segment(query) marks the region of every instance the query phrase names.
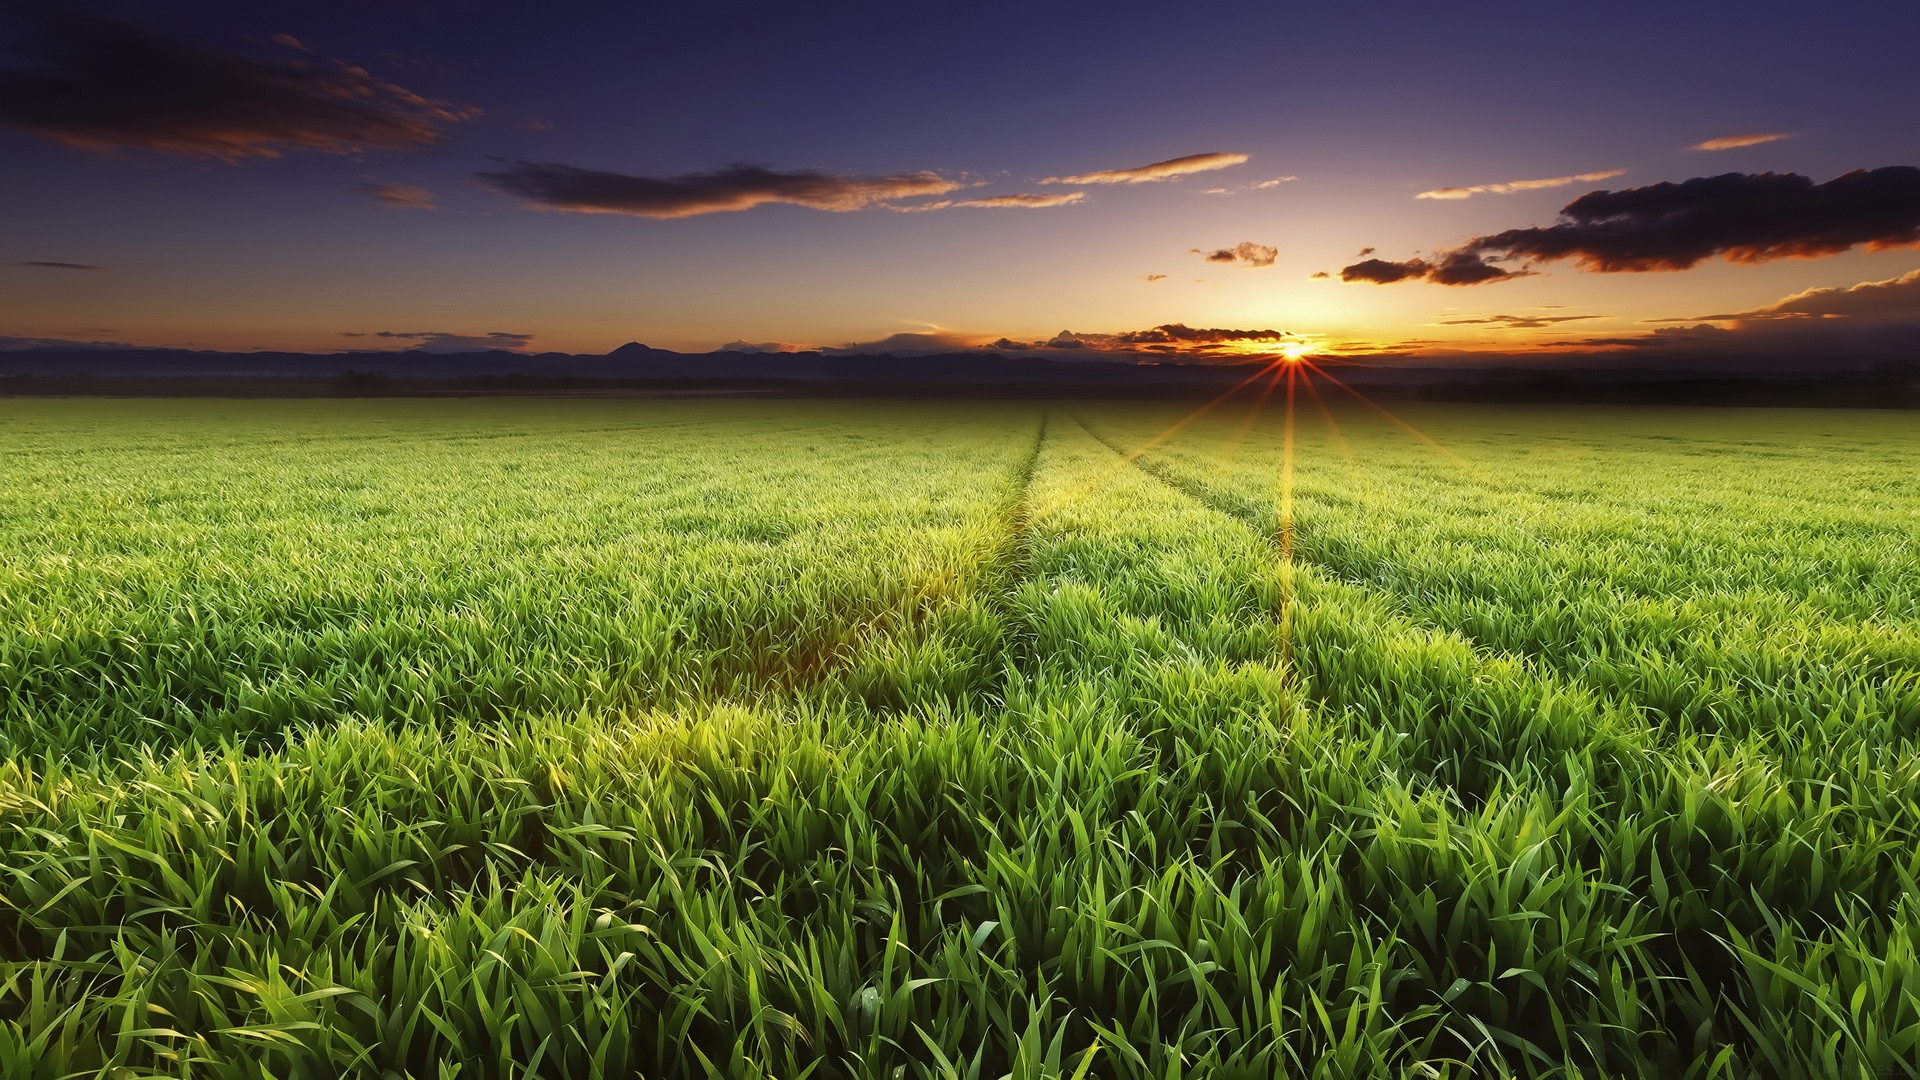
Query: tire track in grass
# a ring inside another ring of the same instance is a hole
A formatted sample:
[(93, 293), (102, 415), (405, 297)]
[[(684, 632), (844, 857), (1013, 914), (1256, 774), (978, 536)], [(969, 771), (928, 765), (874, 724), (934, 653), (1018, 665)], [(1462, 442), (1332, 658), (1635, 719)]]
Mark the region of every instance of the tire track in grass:
[(1051, 416), (1043, 407), (1031, 443), (1009, 474), (1008, 491), (994, 512), (993, 540), (972, 563), (979, 569), (966, 591), (948, 606), (932, 611), (911, 604), (886, 611), (867, 624), (871, 632), (850, 649), (831, 650), (818, 666), (797, 677), (781, 680), (760, 697), (798, 696), (856, 702), (874, 710), (897, 712), (938, 703), (957, 710), (1004, 706), (1008, 688), (1032, 647), (1017, 615), (1018, 595), (1026, 581), (1030, 560), (1033, 484)]
[[(1640, 714), (1667, 746), (1693, 735), (1793, 740), (1794, 723), (1776, 718), (1807, 707), (1821, 714), (1879, 712), (1888, 717), (1880, 729), (1861, 733), (1864, 737), (1885, 737), (1888, 730), (1901, 731), (1913, 709), (1920, 707), (1904, 655), (1897, 649), (1873, 659), (1873, 682), (1833, 682), (1830, 678), (1805, 687), (1814, 697), (1781, 695), (1777, 687), (1790, 678), (1801, 684), (1809, 673), (1817, 680), (1834, 665), (1849, 666), (1862, 660), (1858, 656), (1806, 652), (1804, 642), (1764, 639), (1764, 653), (1735, 668), (1738, 679), (1711, 684), (1702, 679), (1702, 669), (1722, 670), (1726, 662), (1706, 640), (1673, 644), (1643, 652), (1628, 647), (1618, 652), (1530, 647), (1492, 632), (1493, 627), (1458, 626), (1412, 604), (1376, 582), (1359, 578), (1347, 562), (1314, 555), (1311, 543), (1294, 548), (1326, 578), (1353, 590), (1383, 598), (1407, 621), (1463, 638), (1493, 656), (1511, 658)], [(1268, 525), (1269, 508), (1195, 478), (1189, 471), (1142, 457), (1135, 463), (1156, 477), (1259, 529)], [(1129, 453), (1110, 439), (1096, 435), (1119, 453)], [(1856, 639), (1835, 626), (1834, 631), (1848, 641)], [(1791, 745), (1781, 745), (1778, 752), (1792, 753)]]
[[(1509, 762), (1543, 751), (1573, 755), (1589, 749), (1612, 756), (1619, 768), (1636, 770), (1669, 747), (1663, 733), (1630, 704), (1542, 668), (1526, 657), (1492, 649), (1462, 633), (1410, 619), (1384, 598), (1327, 575), (1313, 563), (1299, 559), (1297, 547), (1281, 573), (1290, 580), (1285, 596), (1287, 629), (1338, 637), (1324, 650), (1295, 639), (1280, 646), (1291, 664), (1284, 674), (1311, 700), (1330, 711), (1354, 710), (1409, 724), (1408, 737), (1428, 722), (1479, 736), (1484, 775), (1456, 768), (1449, 780), (1437, 766), (1445, 764), (1445, 749), (1432, 757), (1436, 776), (1466, 796), (1481, 796)], [(1123, 449), (1076, 414), (1072, 417), (1087, 434), (1145, 475), (1190, 500), (1267, 538), (1279, 555), (1288, 538), (1267, 516)], [(1321, 651), (1334, 653), (1343, 664), (1369, 663), (1374, 679), (1339, 678), (1340, 672), (1323, 669)], [(1389, 647), (1408, 640), (1417, 643), (1418, 655), (1398, 656)], [(1364, 617), (1379, 633), (1365, 633), (1359, 620)], [(1412, 748), (1416, 755), (1435, 748)]]

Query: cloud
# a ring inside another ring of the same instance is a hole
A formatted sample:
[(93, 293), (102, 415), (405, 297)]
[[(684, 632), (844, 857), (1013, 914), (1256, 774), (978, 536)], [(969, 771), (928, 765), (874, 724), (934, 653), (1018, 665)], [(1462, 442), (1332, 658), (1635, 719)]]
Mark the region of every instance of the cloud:
[(58, 261), (27, 260), (14, 263), (15, 266), (33, 268), (78, 271), (103, 271), (107, 268), (101, 265)]
[(1696, 316), (1678, 320), (1654, 320), (1681, 322), (1754, 322), (1840, 319), (1886, 321), (1920, 322), (1920, 270), (1915, 270), (1896, 278), (1861, 283), (1843, 288), (1813, 288), (1791, 295), (1769, 305), (1743, 312)]
[(712, 171), (656, 178), (585, 169), (558, 163), (513, 162), (504, 169), (477, 174), (488, 186), (535, 209), (628, 215), (660, 219), (681, 218), (716, 212), (737, 211), (775, 202), (837, 212), (862, 210), (917, 196), (945, 194), (964, 186), (928, 171), (879, 177), (841, 176), (812, 171), (781, 172), (757, 166), (735, 165)]
[(1085, 199), (1085, 192), (1075, 191), (1060, 193), (1027, 193), (1011, 194), (956, 201), (948, 200), (909, 205), (888, 206), (887, 208), (902, 212), (923, 212), (956, 208), (1043, 208), (1074, 204)]
[(1234, 247), (1207, 251), (1197, 248), (1191, 249), (1191, 253), (1200, 254), (1208, 261), (1223, 264), (1244, 263), (1247, 267), (1256, 268), (1271, 267), (1277, 261), (1278, 247), (1250, 242), (1242, 242)]
[(1310, 279), (1329, 279), (1332, 275), (1326, 271), (1318, 271), (1310, 275)]
[(1721, 151), (1759, 145), (1787, 139), (1794, 137), (1792, 133), (1754, 133), (1712, 138), (1686, 148), (1692, 151)]
[(1253, 189), (1260, 190), (1272, 189), (1286, 183), (1298, 181), (1298, 177), (1294, 175), (1286, 175), (1258, 182), (1252, 185)]
[(425, 352), (450, 353), (490, 350), (523, 351), (537, 339), (531, 334), (496, 332), (481, 334), (462, 334), (443, 331), (409, 332), (380, 331), (371, 333), (342, 332), (341, 337), (352, 338), (370, 337), (411, 343), (406, 347)]
[(1504, 329), (1544, 329), (1562, 323), (1612, 317), (1599, 315), (1538, 316), (1518, 315), (1492, 315), (1480, 317), (1442, 320), (1440, 325), (1489, 325)]
[(1169, 180), (1192, 174), (1220, 169), (1245, 163), (1249, 155), (1241, 153), (1203, 153), (1172, 159), (1134, 168), (1101, 171), (1071, 176), (1044, 178), (1038, 182), (1046, 184), (1133, 184)]
[(1716, 256), (1741, 264), (1832, 255), (1857, 247), (1880, 249), (1920, 244), (1920, 167), (1890, 166), (1850, 172), (1821, 184), (1792, 173), (1729, 174), (1584, 195), (1565, 206), (1553, 226), (1511, 229), (1475, 238), (1430, 260), (1418, 258), (1397, 263), (1371, 259), (1342, 269), (1342, 280), (1386, 283), (1421, 278), (1448, 285), (1476, 284), (1527, 275), (1530, 270), (1510, 271), (1490, 264), (1500, 260), (1573, 261), (1581, 270), (1604, 273), (1685, 270)]
[(1232, 189), (1221, 187), (1216, 188), (1202, 189), (1197, 194), (1212, 196), (1221, 196), (1230, 195), (1234, 193)]
[(415, 186), (393, 183), (368, 183), (355, 186), (357, 191), (386, 206), (398, 208), (432, 210), (436, 208), (433, 194), (428, 190)]
[(1541, 179), (1521, 180), (1464, 187), (1445, 187), (1422, 192), (1416, 195), (1416, 199), (1443, 200), (1459, 200), (1469, 198), (1476, 194), (1506, 194), (1561, 187), (1579, 183), (1601, 181), (1622, 175), (1627, 170), (1615, 169)]
[(285, 148), (344, 154), (369, 149), (418, 149), (440, 143), (448, 126), (474, 118), (478, 110), (428, 99), (349, 65), (328, 68), (301, 61), (288, 64), (266, 63), (177, 41), (131, 24), (71, 11), (44, 10), (34, 21), (40, 41), (30, 51), (42, 65), (38, 70), (0, 72), (0, 125), (20, 129), (71, 147), (99, 151), (134, 148), (227, 161), (277, 157)]
[(290, 34), (278, 33), (271, 36), (269, 40), (274, 43), (303, 52), (311, 53), (313, 50), (306, 44), (298, 38)]
[(1687, 269), (1716, 255), (1741, 264), (1832, 255), (1861, 245), (1877, 249), (1920, 243), (1920, 167), (1892, 166), (1850, 172), (1821, 184), (1792, 173), (1727, 174), (1639, 188), (1589, 193), (1567, 205), (1553, 226), (1513, 229), (1472, 240), (1458, 251), (1481, 256), (1573, 261), (1582, 269), (1601, 273)]
[(1166, 279), (1169, 275), (1162, 273), (1152, 274), (1143, 275), (1143, 280), (1150, 284), (1157, 283)]
[(1293, 336), (1287, 331), (1266, 329), (1193, 328), (1178, 323), (1160, 325), (1151, 329), (1108, 335), (1117, 343), (1133, 345), (1146, 344), (1196, 344), (1207, 345), (1247, 341), (1277, 341)]

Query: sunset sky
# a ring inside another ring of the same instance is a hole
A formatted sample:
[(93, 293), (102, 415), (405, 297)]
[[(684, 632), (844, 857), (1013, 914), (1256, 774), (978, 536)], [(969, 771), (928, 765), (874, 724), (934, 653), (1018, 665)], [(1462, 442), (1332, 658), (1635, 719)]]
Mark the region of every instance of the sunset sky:
[(1914, 58), (1920, 4), (1618, 3), (1577, 9), (1540, 3), (1305, 5), (780, 4), (595, 5), (402, 1), (389, 3), (56, 5), (9, 13), (0, 34), (0, 342), (102, 341), (227, 349), (502, 348), (600, 353), (632, 339), (665, 348), (978, 345), (1131, 348), (1275, 349), (1291, 341), (1332, 353), (1640, 349), (1680, 340), (1819, 349), (1824, 338), (1910, 341), (1920, 294), (1920, 135)]

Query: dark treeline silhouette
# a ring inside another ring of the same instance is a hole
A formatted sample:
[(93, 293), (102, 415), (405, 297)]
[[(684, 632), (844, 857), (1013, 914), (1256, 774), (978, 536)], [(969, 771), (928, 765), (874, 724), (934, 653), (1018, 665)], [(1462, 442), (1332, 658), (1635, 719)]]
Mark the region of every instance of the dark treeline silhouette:
[[(721, 352), (687, 355), (631, 343), (604, 356), (494, 351), (449, 354), (416, 352), (315, 354), (198, 352), (185, 350), (64, 348), (0, 352), (0, 395), (326, 397), (489, 395), (722, 395), (1023, 398), (1038, 397), (1191, 397), (1218, 394), (1254, 375), (1268, 359), (1232, 363), (1019, 355), (982, 350), (921, 355)], [(1826, 370), (1769, 362), (1750, 367), (1590, 355), (1570, 358), (1513, 360), (1421, 359), (1315, 360), (1343, 382), (1372, 396), (1401, 400), (1661, 403), (1920, 408), (1920, 359)]]

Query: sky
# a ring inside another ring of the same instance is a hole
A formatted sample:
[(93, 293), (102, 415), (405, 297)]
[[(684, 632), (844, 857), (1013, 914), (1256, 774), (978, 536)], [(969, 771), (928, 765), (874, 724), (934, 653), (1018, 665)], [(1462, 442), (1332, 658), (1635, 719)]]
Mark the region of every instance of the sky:
[(100, 342), (235, 350), (472, 349), (600, 353), (632, 340), (672, 350), (989, 347), (1230, 358), (1288, 350), (1352, 356), (1550, 355), (1586, 351), (1897, 351), (1920, 338), (1920, 124), (1913, 123), (1920, 6), (1909, 2), (1619, 4), (950, 4), (916, 3), (631, 5), (425, 0), (260, 4), (207, 0), (187, 6), (105, 2), (6, 7), (0, 26), (0, 345)]

